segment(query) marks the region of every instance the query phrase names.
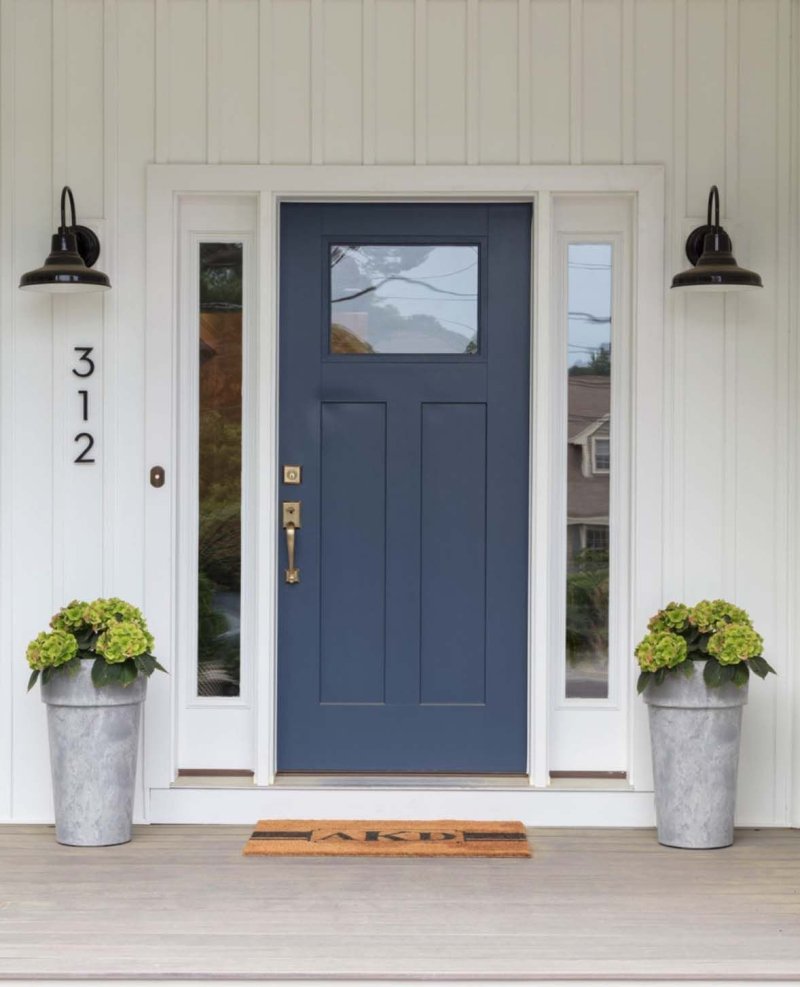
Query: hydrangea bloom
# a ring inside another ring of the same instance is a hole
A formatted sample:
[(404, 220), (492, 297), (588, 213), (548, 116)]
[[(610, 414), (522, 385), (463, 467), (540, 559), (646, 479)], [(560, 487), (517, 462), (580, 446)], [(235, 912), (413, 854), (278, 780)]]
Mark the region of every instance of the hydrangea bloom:
[(654, 631), (645, 636), (636, 649), (636, 657), (640, 667), (643, 671), (654, 672), (664, 668), (672, 668), (684, 661), (687, 656), (687, 645), (685, 639), (669, 631)]
[(685, 605), (673, 602), (670, 602), (666, 607), (651, 618), (648, 625), (650, 631), (680, 631), (686, 628), (690, 615), (690, 609)]
[(57, 629), (50, 632), (42, 632), (29, 644), (26, 653), (28, 664), (32, 669), (41, 671), (49, 667), (56, 667), (64, 664), (74, 658), (78, 649), (76, 638), (67, 631)]
[(122, 621), (112, 621), (98, 639), (96, 646), (97, 653), (103, 656), (108, 663), (118, 663), (149, 652), (153, 646), (153, 637), (136, 622), (129, 620)]
[(737, 664), (750, 658), (761, 655), (763, 648), (763, 641), (760, 635), (747, 623), (726, 623), (715, 632), (709, 641), (708, 650), (722, 665), (728, 665)]
[(84, 613), (88, 605), (85, 601), (74, 600), (52, 617), (50, 625), (54, 630), (69, 631), (74, 631), (80, 629), (81, 625), (85, 623)]
[(705, 600), (698, 603), (691, 609), (688, 620), (702, 633), (708, 633), (721, 628), (730, 623), (743, 624), (750, 627), (752, 626), (749, 616), (744, 610), (723, 600), (718, 599), (713, 601)]

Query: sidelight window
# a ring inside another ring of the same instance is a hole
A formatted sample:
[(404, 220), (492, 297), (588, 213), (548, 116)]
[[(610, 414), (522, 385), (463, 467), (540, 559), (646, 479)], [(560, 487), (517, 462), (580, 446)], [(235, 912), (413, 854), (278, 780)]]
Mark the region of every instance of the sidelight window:
[(240, 696), (242, 433), (242, 243), (199, 243), (199, 476), (197, 672), (197, 692), (198, 696)]

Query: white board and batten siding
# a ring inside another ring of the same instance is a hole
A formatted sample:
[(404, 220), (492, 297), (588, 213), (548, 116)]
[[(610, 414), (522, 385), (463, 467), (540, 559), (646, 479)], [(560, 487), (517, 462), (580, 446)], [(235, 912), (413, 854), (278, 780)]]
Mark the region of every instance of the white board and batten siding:
[[(660, 572), (648, 571), (646, 542), (638, 544), (636, 581), (659, 580), (667, 598), (731, 597), (751, 611), (781, 677), (754, 684), (746, 713), (740, 780), (740, 821), (744, 824), (800, 825), (800, 654), (797, 647), (800, 556), (797, 286), (800, 107), (800, 2), (786, 0), (0, 0), (0, 816), (0, 820), (43, 821), (51, 817), (45, 718), (37, 695), (25, 695), (24, 647), (58, 605), (73, 596), (115, 595), (144, 599), (145, 454), (146, 170), (147, 164), (661, 164), (666, 176), (664, 239), (665, 342), (661, 358), (666, 404), (658, 451), (664, 468), (663, 527), (648, 534), (663, 560)], [(67, 302), (17, 291), (19, 273), (40, 264), (55, 225), (58, 191), (67, 182), (75, 192), (80, 218), (98, 229), (114, 291)], [(767, 288), (753, 296), (672, 298), (666, 285), (681, 266), (684, 235), (703, 216), (710, 184), (720, 184), (725, 219), (741, 261), (762, 273)], [(72, 464), (79, 411), (71, 369), (76, 345), (96, 346), (99, 368), (89, 384), (98, 465), (84, 470)]]

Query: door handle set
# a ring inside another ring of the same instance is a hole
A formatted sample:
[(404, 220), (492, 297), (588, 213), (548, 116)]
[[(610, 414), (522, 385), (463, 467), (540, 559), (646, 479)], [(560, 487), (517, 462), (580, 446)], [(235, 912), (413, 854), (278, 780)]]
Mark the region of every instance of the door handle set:
[(284, 579), (287, 584), (297, 584), (300, 580), (300, 573), (295, 564), (296, 558), (296, 540), (297, 532), (301, 525), (301, 501), (283, 501), (282, 506), (282, 526), (286, 534), (287, 566), (284, 572)]

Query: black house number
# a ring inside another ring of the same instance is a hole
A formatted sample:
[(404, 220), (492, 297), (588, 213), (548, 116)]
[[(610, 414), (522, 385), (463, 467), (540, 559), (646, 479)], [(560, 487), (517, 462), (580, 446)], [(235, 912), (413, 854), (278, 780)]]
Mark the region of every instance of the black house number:
[[(90, 378), (95, 372), (95, 363), (91, 355), (95, 347), (77, 346), (73, 350), (78, 354), (76, 365), (72, 369), (72, 375), (82, 379)], [(97, 461), (90, 455), (96, 441), (90, 431), (82, 431), (74, 436), (74, 441), (78, 446), (78, 452), (74, 460), (75, 464), (93, 464)], [(80, 401), (81, 419), (82, 423), (88, 423), (90, 418), (89, 401), (89, 389), (82, 388), (77, 391)]]

